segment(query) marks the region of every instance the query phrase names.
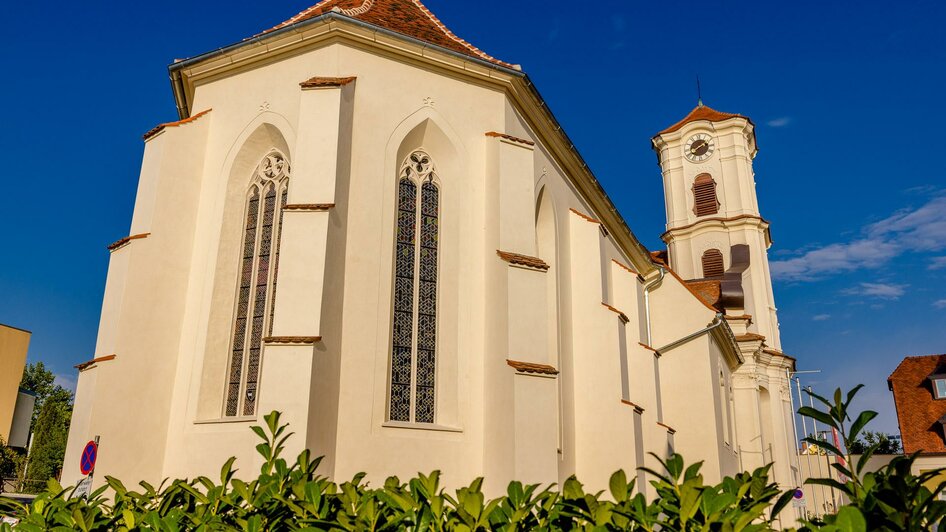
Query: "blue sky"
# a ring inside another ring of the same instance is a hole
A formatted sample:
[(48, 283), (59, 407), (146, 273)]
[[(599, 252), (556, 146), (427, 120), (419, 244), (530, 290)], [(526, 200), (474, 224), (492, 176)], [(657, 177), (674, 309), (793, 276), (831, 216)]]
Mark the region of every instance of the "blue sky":
[[(946, 16), (946, 4), (938, 1), (774, 4), (744, 1), (654, 2), (605, 0), (596, 2), (428, 0), (428, 7), (459, 35), (502, 60), (522, 64), (638, 236), (650, 249), (658, 249), (665, 222), (660, 177), (648, 140), (657, 131), (681, 118), (695, 105), (695, 77), (702, 79), (704, 101), (715, 109), (749, 115), (758, 126), (759, 155), (755, 164), (762, 214), (772, 222), (774, 245), (770, 251), (785, 350), (799, 358), (799, 368), (823, 371), (804, 380), (820, 391), (866, 383), (862, 405), (882, 412), (876, 428), (896, 432), (896, 419), (885, 379), (903, 356), (946, 352), (946, 111), (946, 40), (941, 25)], [(67, 385), (74, 384), (74, 366), (93, 354), (108, 257), (104, 246), (128, 233), (142, 151), (141, 134), (159, 122), (176, 119), (166, 68), (167, 63), (238, 41), (287, 18), (309, 5), (307, 1), (261, 2), (216, 0), (203, 2), (16, 2), (5, 7), (8, 23), (1, 53), (5, 74), (0, 93), (6, 104), (0, 136), (6, 195), (0, 218), (6, 228), (0, 270), (0, 322), (34, 331), (29, 360), (47, 362)]]

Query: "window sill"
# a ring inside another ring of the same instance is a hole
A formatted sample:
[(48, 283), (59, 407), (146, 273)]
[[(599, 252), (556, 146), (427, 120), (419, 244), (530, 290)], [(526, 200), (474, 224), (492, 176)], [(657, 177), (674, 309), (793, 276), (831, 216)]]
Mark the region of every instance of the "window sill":
[(196, 420), (193, 422), (195, 425), (216, 424), (243, 423), (254, 422), (258, 421), (256, 416), (234, 416), (232, 417), (226, 417), (200, 420)]
[(382, 424), (382, 427), (389, 428), (409, 429), (460, 433), (464, 432), (462, 428), (428, 423), (416, 423), (396, 421), (387, 421)]

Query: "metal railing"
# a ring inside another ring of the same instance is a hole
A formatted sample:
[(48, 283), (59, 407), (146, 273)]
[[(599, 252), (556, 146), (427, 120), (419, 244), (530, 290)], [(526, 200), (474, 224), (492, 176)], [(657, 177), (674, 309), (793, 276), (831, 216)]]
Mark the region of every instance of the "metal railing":
[(0, 491), (3, 495), (18, 494), (36, 494), (42, 492), (46, 488), (47, 482), (42, 480), (11, 478), (0, 478)]

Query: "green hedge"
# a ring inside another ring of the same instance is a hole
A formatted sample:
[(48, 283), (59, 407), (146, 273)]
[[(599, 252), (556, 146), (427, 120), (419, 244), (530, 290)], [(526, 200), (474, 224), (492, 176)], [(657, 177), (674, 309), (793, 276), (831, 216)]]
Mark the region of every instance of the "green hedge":
[[(105, 530), (397, 530), (617, 530), (758, 531), (775, 529), (775, 516), (786, 507), (792, 496), (769, 481), (769, 466), (728, 478), (715, 485), (704, 484), (699, 463), (687, 467), (679, 454), (661, 462), (664, 471), (649, 471), (656, 497), (650, 502), (634, 491), (634, 482), (621, 470), (612, 475), (608, 492), (586, 493), (577, 479), (569, 478), (559, 490), (511, 482), (504, 497), (488, 500), (481, 491), (482, 479), (449, 494), (440, 485), (438, 471), (403, 482), (391, 476), (382, 487), (370, 488), (360, 475), (340, 485), (316, 474), (319, 461), (304, 450), (292, 463), (281, 457), (286, 439), (291, 436), (276, 411), (265, 417), (266, 427), (252, 427), (262, 440), (257, 449), (264, 459), (259, 476), (249, 481), (237, 479), (232, 458), (223, 465), (219, 479), (174, 480), (155, 487), (143, 482), (138, 490), (128, 490), (118, 479), (107, 477), (107, 484), (87, 497), (73, 497), (74, 488), (64, 489), (54, 481), (29, 505), (0, 499), (0, 513), (19, 519), (17, 531), (68, 530), (98, 531)], [(863, 473), (871, 449), (850, 470), (840, 465), (833, 466), (851, 480), (843, 485), (828, 478), (811, 482), (830, 485), (846, 494), (852, 502), (822, 520), (798, 522), (796, 530), (850, 531), (883, 530), (926, 530), (945, 521), (946, 503), (937, 499), (944, 486), (931, 490), (922, 485), (940, 472), (913, 475), (910, 471), (915, 457), (898, 457), (879, 472)], [(824, 412), (805, 407), (799, 412), (838, 429), (847, 441), (852, 441), (876, 413), (864, 412), (852, 421), (846, 412), (859, 387), (843, 397), (839, 389), (832, 401), (816, 396), (826, 408)], [(829, 452), (841, 452), (827, 443), (813, 440)]]

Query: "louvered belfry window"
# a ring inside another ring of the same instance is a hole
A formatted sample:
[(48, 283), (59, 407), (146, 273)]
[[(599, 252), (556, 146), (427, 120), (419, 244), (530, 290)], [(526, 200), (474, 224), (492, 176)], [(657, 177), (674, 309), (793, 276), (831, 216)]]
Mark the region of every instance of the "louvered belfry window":
[(694, 211), (697, 216), (703, 216), (717, 214), (719, 209), (719, 205), (716, 192), (716, 183), (710, 175), (705, 173), (697, 176), (693, 184), (694, 204)]
[(258, 165), (247, 195), (241, 262), (226, 392), (225, 416), (253, 416), (256, 410), (263, 338), (271, 333), (276, 289), (280, 237), (289, 181), (289, 164), (281, 154), (274, 151), (265, 156)]
[(702, 258), (703, 277), (706, 278), (721, 277), (724, 273), (724, 263), (723, 256), (720, 250), (716, 249), (709, 249), (703, 253)]
[(389, 417), (392, 421), (433, 423), (435, 418), (436, 335), (439, 230), (439, 190), (434, 166), (429, 155), (423, 151), (417, 150), (406, 159), (399, 172), (397, 221), (394, 268), (394, 294)]

